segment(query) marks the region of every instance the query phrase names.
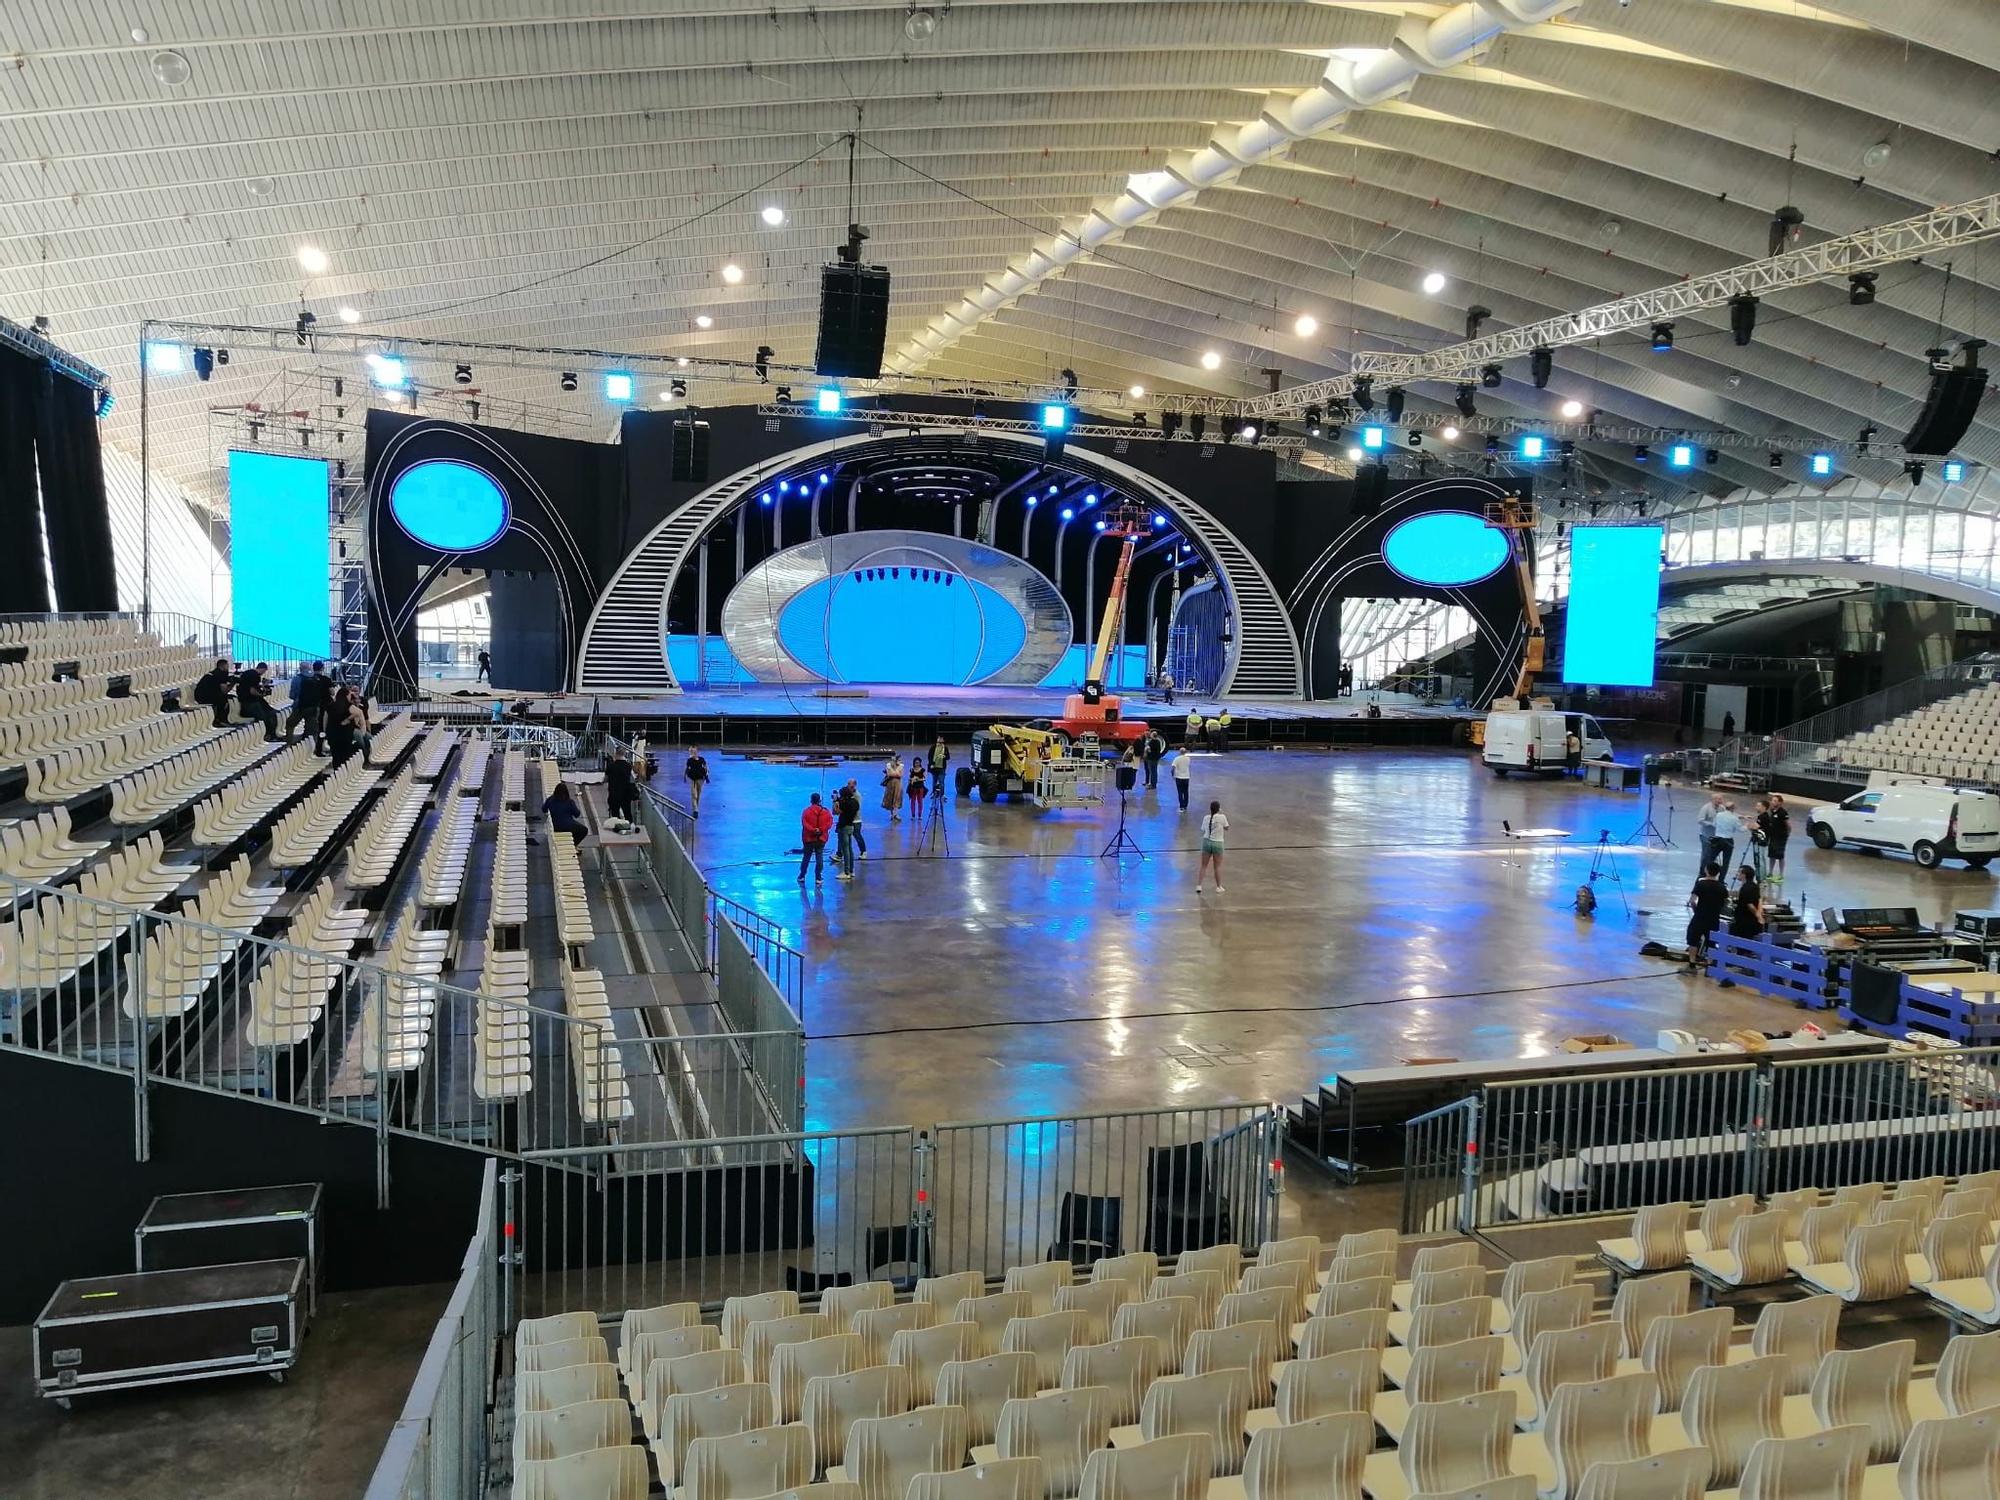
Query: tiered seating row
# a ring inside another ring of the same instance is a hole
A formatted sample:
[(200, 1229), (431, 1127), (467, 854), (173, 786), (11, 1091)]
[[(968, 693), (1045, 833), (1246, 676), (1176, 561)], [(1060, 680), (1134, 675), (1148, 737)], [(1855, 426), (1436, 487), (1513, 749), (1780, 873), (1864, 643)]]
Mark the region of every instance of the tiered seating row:
[(284, 936), (286, 946), (275, 951), (256, 976), (251, 989), (251, 1013), (245, 1036), (250, 1045), (262, 1048), (295, 1046), (307, 1040), (324, 1012), (327, 994), (339, 979), (343, 964), (370, 918), (366, 910), (343, 907), (330, 879), (318, 883), (292, 916)]
[(316, 778), (324, 767), (303, 740), (283, 750), (195, 804), (193, 811), (193, 840), (205, 847), (223, 847), (247, 835), (267, 816)]
[(53, 710), (83, 706), (102, 696), (92, 685), (79, 679), (64, 679), (37, 682), (21, 685), (0, 685), (0, 717), (47, 713)]
[(502, 752), (501, 763), (501, 798), (503, 807), (510, 809), (523, 808), (526, 795), (526, 757), (523, 751), (516, 749), (509, 749)]
[(377, 1077), (420, 1069), (429, 1053), (438, 982), (450, 941), (448, 930), (420, 928), (412, 911), (400, 922), (388, 949), (382, 955), (384, 997), (382, 1005), (366, 1004), (361, 1029), (361, 1062), (365, 1073)]
[(444, 800), (421, 862), (417, 901), (425, 908), (436, 909), (454, 906), (460, 899), (477, 821), (477, 803), (460, 796), (447, 796)]
[(366, 757), (371, 765), (382, 767), (391, 764), (417, 734), (417, 725), (408, 713), (398, 713), (371, 733)]
[(467, 741), (459, 766), (455, 789), (462, 795), (477, 797), (483, 794), (491, 751), (491, 744), (483, 738), (473, 737)]
[(27, 990), (49, 989), (70, 979), (127, 930), (132, 918), (128, 907), (152, 907), (198, 872), (198, 866), (165, 864), (161, 836), (155, 831), (115, 850), (85, 871), (76, 891), (47, 897), (20, 911), (11, 930), (0, 923), (0, 988)]
[(516, 1099), (530, 1092), (533, 1086), (533, 1041), (531, 1015), (526, 1008), (532, 984), (532, 960), (526, 951), (496, 951), (493, 945), (493, 929), (489, 923), (486, 956), (481, 973), (474, 1027), (474, 1094), (483, 1100)]
[(595, 969), (564, 969), (562, 977), (565, 1009), (578, 1024), (569, 1027), (570, 1055), (580, 1115), (585, 1124), (603, 1124), (631, 1118), (635, 1109), (618, 1046), (603, 976)]
[(575, 840), (570, 837), (551, 834), (546, 843), (554, 889), (558, 930), (563, 944), (572, 946), (587, 943), (595, 936), (583, 874)]
[(180, 914), (184, 921), (156, 926), (144, 941), (143, 952), (126, 955), (126, 984), (122, 1005), (126, 1017), (157, 1021), (183, 1015), (198, 1003), (200, 996), (283, 893), (280, 889), (250, 885), (250, 860), (243, 856), (202, 887), (193, 903)]
[(165, 817), (212, 788), (225, 784), (274, 753), (263, 737), (253, 732), (236, 731), (212, 738), (192, 749), (111, 784), (111, 822), (123, 825), (143, 824)]
[(270, 861), (275, 868), (292, 868), (310, 864), (347, 817), (358, 807), (378, 780), (377, 773), (358, 757), (350, 758), (309, 793), (300, 803), (285, 813), (273, 830), (269, 848)]
[[(514, 1495), (544, 1495), (575, 1479), (588, 1494), (646, 1494), (649, 1450), (667, 1490), (692, 1498), (794, 1491), (825, 1475), (827, 1495), (877, 1500), (970, 1496), (1371, 1500), (1681, 1500), (1706, 1492), (1749, 1500), (1950, 1500), (1993, 1493), (2000, 1440), (2000, 1334), (1953, 1339), (1933, 1381), (1911, 1381), (1912, 1343), (1834, 1349), (1838, 1302), (1827, 1296), (1767, 1307), (1748, 1346), (1730, 1344), (1731, 1310), (1688, 1311), (1685, 1271), (1626, 1282), (1610, 1319), (1591, 1323), (1589, 1288), (1567, 1283), (1518, 1294), (1510, 1309), (1480, 1297), (1425, 1304), (1418, 1289), (1428, 1277), (1484, 1277), (1470, 1244), (1420, 1252), (1411, 1282), (1349, 1273), (1395, 1264), (1395, 1233), (1346, 1236), (1325, 1263), (1316, 1238), (1267, 1244), (1248, 1268), (1233, 1244), (1182, 1255), (1168, 1276), (1149, 1252), (1098, 1261), (1085, 1282), (1067, 1261), (1014, 1267), (996, 1294), (977, 1272), (924, 1279), (904, 1305), (885, 1281), (827, 1289), (812, 1313), (789, 1290), (727, 1299), (717, 1328), (691, 1302), (626, 1312), (615, 1364), (593, 1313), (524, 1321), (515, 1334)], [(1354, 1286), (1353, 1309), (1314, 1317), (1294, 1359), (1268, 1359), (1300, 1299)], [(1399, 1299), (1412, 1307), (1437, 1336), (1398, 1350), (1391, 1329)], [(1526, 1264), (1572, 1275), (1573, 1260)], [(640, 1448), (620, 1388), (638, 1415)]]
[(0, 827), (0, 874), (30, 884), (48, 884), (58, 881), (110, 847), (110, 842), (73, 839), (70, 815), (67, 807), (58, 807), (35, 818)]
[(197, 714), (162, 715), (131, 729), (110, 733), (103, 738), (29, 762), (26, 795), (30, 801), (43, 804), (59, 803), (96, 791), (112, 780), (129, 775), (228, 731), (214, 729)]
[(139, 641), (138, 623), (130, 619), (35, 619), (0, 622), (0, 648), (27, 647), (31, 649), (46, 641), (66, 641), (107, 645)]
[(2000, 683), (1988, 683), (1897, 717), (1875, 727), (1818, 748), (1816, 759), (1910, 774), (1983, 780), (1992, 776), (1995, 764), (2000, 762)]
[(408, 767), (394, 779), (379, 798), (348, 847), (347, 882), (356, 890), (376, 889), (388, 880), (422, 813), (429, 793)]
[(491, 899), (491, 923), (496, 926), (518, 926), (526, 922), (528, 915), (527, 880), (527, 834), (525, 813), (510, 810), (500, 813), (497, 823)]
[(439, 723), (426, 731), (412, 760), (418, 778), (430, 783), (440, 779), (458, 737), (455, 731)]
[(38, 757), (53, 754), (100, 738), (107, 734), (139, 726), (140, 722), (159, 716), (139, 697), (90, 699), (29, 713), (9, 713), (0, 718), (0, 769), (22, 768)]

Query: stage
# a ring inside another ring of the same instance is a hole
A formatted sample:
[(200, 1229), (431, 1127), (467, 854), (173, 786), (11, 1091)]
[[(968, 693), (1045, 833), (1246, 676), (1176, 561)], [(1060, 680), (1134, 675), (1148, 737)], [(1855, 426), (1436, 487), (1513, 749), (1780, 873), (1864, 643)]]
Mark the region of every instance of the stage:
[[(758, 684), (719, 686), (654, 697), (585, 696), (498, 691), (433, 678), (424, 685), (428, 695), (470, 705), (527, 700), (535, 720), (578, 730), (588, 727), (645, 734), (657, 742), (758, 746), (895, 746), (926, 742), (940, 731), (957, 743), (985, 724), (1058, 717), (1064, 708), (1065, 690), (895, 684), (829, 687)], [(1411, 746), (1462, 743), (1475, 711), (1428, 705), (1407, 694), (1355, 695), (1322, 702), (1229, 698), (1232, 743), (1248, 748), (1274, 744)], [(1198, 707), (1206, 718), (1221, 711), (1217, 700), (1177, 694), (1173, 706), (1155, 696), (1125, 695), (1125, 714), (1157, 725), (1171, 744), (1180, 744), (1189, 707)], [(1380, 707), (1381, 718), (1367, 717), (1371, 702)]]

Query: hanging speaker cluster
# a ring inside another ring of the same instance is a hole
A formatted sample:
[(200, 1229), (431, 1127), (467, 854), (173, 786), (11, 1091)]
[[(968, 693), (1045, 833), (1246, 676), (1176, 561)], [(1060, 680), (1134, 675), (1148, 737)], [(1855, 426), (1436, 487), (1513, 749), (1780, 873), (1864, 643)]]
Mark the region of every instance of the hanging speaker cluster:
[(860, 250), (869, 233), (859, 224), (850, 224), (847, 243), (838, 250), (839, 260), (822, 268), (821, 304), (815, 365), (818, 374), (832, 378), (873, 379), (880, 376), (886, 335), (890, 290), (890, 272), (886, 266), (860, 264)]
[(1946, 349), (1938, 348), (1927, 351), (1930, 358), (1930, 385), (1921, 411), (1902, 444), (1912, 454), (1943, 455), (1953, 451), (1972, 423), (1986, 389), (1987, 373), (1978, 362), (1978, 356), (1986, 341), (1974, 339), (1960, 345), (1958, 362), (1952, 362)]
[(693, 410), (676, 414), (672, 426), (672, 438), (670, 480), (705, 484), (709, 479), (710, 459), (710, 423), (699, 419)]

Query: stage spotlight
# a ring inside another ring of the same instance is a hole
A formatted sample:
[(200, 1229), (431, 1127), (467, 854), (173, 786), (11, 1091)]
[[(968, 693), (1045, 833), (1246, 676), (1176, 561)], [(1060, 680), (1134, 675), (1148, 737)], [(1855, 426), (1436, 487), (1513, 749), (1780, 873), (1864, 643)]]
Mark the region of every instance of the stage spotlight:
[(1099, 532), (1104, 532), (1107, 528), (1107, 522), (1102, 519), (1097, 519), (1094, 524), (1094, 529)]
[(793, 400), (792, 388), (788, 386), (778, 386), (773, 395), (778, 404), (791, 404)]
[(1584, 413), (1585, 408), (1580, 401), (1572, 399), (1564, 401), (1560, 409), (1561, 415), (1566, 419), (1575, 419), (1581, 417)]
[(731, 262), (725, 264), (721, 271), (722, 278), (728, 285), (738, 285), (744, 280), (744, 271), (738, 264)]
[(1147, 423), (1147, 413), (1142, 410), (1132, 412), (1132, 418), (1134, 425), (1142, 429), (1146, 427)]
[(773, 498), (769, 492), (765, 492), (760, 495), (760, 504), (769, 507), (773, 502)]
[(219, 348), (214, 351), (214, 359), (216, 367), (223, 367), (228, 365), (230, 361), (230, 352), (226, 349)]
[(1707, 465), (1712, 467), (1718, 465), (1722, 456), (1720, 450), (1713, 448), (1705, 449), (1704, 461)]
[(1784, 461), (1782, 453), (1774, 450), (1767, 455), (1767, 466), (1774, 469), (1782, 467)]
[(473, 379), (472, 367), (468, 364), (461, 363), (454, 366), (454, 382), (460, 385), (470, 385)]
[(1467, 308), (1465, 323), (1465, 339), (1470, 340), (1478, 338), (1484, 322), (1492, 316), (1491, 309), (1481, 304), (1475, 304)]
[(1075, 513), (1073, 507), (1063, 507), (1060, 512), (1061, 519), (1065, 521), (1070, 521), (1074, 519)]
[(1447, 442), (1456, 441), (1461, 435), (1461, 430), (1455, 425), (1448, 424), (1441, 429), (1440, 436)]
[(759, 345), (755, 352), (753, 367), (760, 382), (769, 382), (769, 364), (775, 353), (769, 345)]
[(1759, 299), (1747, 293), (1741, 293), (1731, 298), (1728, 303), (1733, 341), (1737, 347), (1746, 347), (1752, 342), (1759, 309)]
[(1045, 430), (1060, 431), (1066, 428), (1069, 408), (1061, 404), (1044, 404), (1041, 410), (1041, 425)]
[(330, 265), (330, 258), (324, 250), (316, 246), (308, 244), (300, 246), (297, 252), (297, 259), (300, 266), (309, 276), (318, 276), (326, 273)]
[(827, 415), (838, 414), (842, 409), (845, 400), (842, 391), (835, 387), (824, 387), (817, 391), (815, 401), (816, 409), (820, 414)]
[(784, 209), (774, 204), (765, 206), (760, 212), (760, 217), (765, 225), (775, 228), (780, 227), (786, 222), (786, 215)]
[(1925, 464), (1919, 460), (1906, 460), (1903, 465), (1903, 472), (1910, 480), (1913, 487), (1921, 485), (1925, 476)]
[(1651, 324), (1651, 347), (1654, 352), (1665, 352), (1674, 348), (1674, 324), (1668, 320)]
[(372, 379), (377, 386), (390, 389), (403, 387), (407, 382), (407, 369), (404, 361), (399, 358), (377, 352), (370, 352), (365, 358), (371, 370)]
[(298, 345), (305, 346), (308, 342), (317, 319), (313, 313), (302, 309), (297, 318), (295, 325), (295, 337)]
[(1865, 456), (1869, 454), (1872, 443), (1878, 433), (1877, 427), (1870, 423), (1863, 426), (1857, 433), (1857, 444), (1859, 453)]
[(1420, 449), (1423, 445), (1423, 436), (1421, 431), (1413, 429), (1407, 433), (1406, 442), (1410, 449)]
[(573, 393), (578, 389), (578, 376), (573, 372), (564, 371), (559, 378), (559, 387), (562, 392)]
[(1948, 459), (1941, 465), (1940, 474), (1944, 483), (1955, 484), (1963, 482), (1966, 476), (1966, 465), (1962, 460)]
[(1809, 456), (1809, 472), (1814, 477), (1831, 477), (1834, 472), (1834, 458), (1830, 452), (1817, 452)]
[(358, 324), (361, 320), (362, 315), (357, 309), (349, 305), (343, 305), (337, 311), (337, 316), (342, 323), (350, 325)]
[(1167, 520), (1164, 515), (1155, 513), (1152, 518), (1152, 525), (1156, 528), (1161, 528), (1167, 525)]
[(1304, 420), (1309, 436), (1317, 438), (1322, 434), (1323, 411), (1319, 406), (1309, 406), (1304, 413)]
[(1026, 508), (1032, 509), (1037, 507), (1040, 502), (1040, 497), (1030, 494), (1025, 501)]
[(1372, 386), (1372, 377), (1360, 376), (1355, 378), (1352, 393), (1354, 406), (1364, 413), (1374, 411), (1374, 404)]
[(1060, 371), (1060, 375), (1069, 398), (1073, 399), (1079, 387), (1078, 377), (1073, 369), (1065, 368)]
[(672, 399), (685, 399), (688, 393), (688, 387), (686, 381), (679, 379), (673, 379), (669, 385), (669, 394)]
[(1258, 440), (1260, 433), (1259, 425), (1253, 421), (1245, 421), (1240, 427), (1238, 435), (1245, 440), (1253, 443)]
[(1385, 408), (1387, 420), (1391, 425), (1398, 425), (1402, 421), (1405, 404), (1405, 390), (1400, 386), (1391, 388), (1388, 393)]
[(214, 352), (207, 348), (198, 347), (192, 350), (192, 366), (199, 379), (204, 382), (211, 379), (215, 362)]
[(1085, 495), (1084, 504), (1085, 509), (1093, 508), (1098, 504), (1099, 498), (1095, 492), (1090, 492)]
[(1133, 383), (1128, 389), (1128, 397), (1135, 400), (1144, 398), (1146, 394), (1146, 388), (1141, 384)]
[(701, 314), (696, 317), (694, 321), (698, 329), (705, 330), (712, 329), (714, 320), (711, 315)]
[(1424, 276), (1421, 285), (1424, 292), (1430, 295), (1437, 295), (1444, 291), (1448, 283), (1448, 278), (1440, 271), (1431, 271)]
[(1774, 257), (1782, 253), (1792, 232), (1803, 224), (1805, 216), (1796, 206), (1787, 205), (1777, 209), (1769, 227), (1767, 255)]
[(633, 378), (629, 373), (619, 372), (608, 372), (604, 378), (604, 395), (607, 400), (615, 402), (626, 402), (632, 400), (633, 388)]
[(1475, 393), (1477, 388), (1470, 382), (1462, 382), (1456, 386), (1454, 403), (1459, 413), (1468, 419), (1477, 416)]
[(1208, 350), (1203, 353), (1200, 358), (1200, 363), (1205, 370), (1214, 371), (1219, 369), (1223, 359), (1218, 351)]
[(1360, 463), (1364, 457), (1364, 451), (1359, 446), (1350, 446), (1346, 451), (1346, 456), (1351, 463)]
[(1546, 440), (1540, 435), (1530, 434), (1521, 436), (1519, 444), (1519, 454), (1522, 459), (1528, 461), (1540, 460), (1545, 456)]
[(1490, 363), (1481, 367), (1480, 374), (1480, 381), (1483, 387), (1491, 389), (1500, 387), (1503, 381), (1504, 374), (1503, 367), (1496, 363)]
[(1694, 463), (1694, 450), (1689, 443), (1674, 443), (1669, 450), (1669, 462), (1671, 468), (1684, 470), (1692, 467)]
[(1363, 449), (1371, 452), (1380, 451), (1385, 447), (1386, 429), (1379, 425), (1366, 425), (1361, 430), (1361, 445)]
[(155, 375), (177, 375), (187, 367), (187, 356), (178, 344), (147, 344), (146, 349), (146, 370)]
[(1179, 433), (1183, 420), (1181, 413), (1173, 410), (1162, 411), (1160, 426), (1162, 440), (1171, 440)]
[(1198, 442), (1204, 440), (1206, 428), (1206, 415), (1202, 413), (1193, 413), (1189, 419), (1188, 426), (1191, 439)]
[(1635, 446), (1632, 457), (1636, 463), (1645, 463), (1650, 461), (1651, 456), (1649, 446), (1643, 444)]
[(115, 405), (115, 396), (111, 389), (107, 386), (98, 388), (96, 395), (95, 415), (99, 418), (104, 418), (111, 414)]
[(1552, 374), (1553, 362), (1552, 351), (1545, 346), (1539, 346), (1531, 351), (1530, 362), (1532, 383), (1536, 389), (1545, 389)]
[(1878, 273), (1872, 272), (1859, 272), (1848, 275), (1848, 301), (1850, 306), (1860, 306), (1869, 305), (1875, 302)]

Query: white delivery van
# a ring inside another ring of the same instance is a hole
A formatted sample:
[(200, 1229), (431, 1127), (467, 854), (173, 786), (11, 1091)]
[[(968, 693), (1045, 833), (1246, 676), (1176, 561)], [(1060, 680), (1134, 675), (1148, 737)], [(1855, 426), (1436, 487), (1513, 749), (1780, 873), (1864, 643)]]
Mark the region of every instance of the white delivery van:
[(1590, 715), (1547, 710), (1492, 711), (1485, 721), (1483, 760), (1499, 777), (1515, 770), (1533, 773), (1558, 773), (1563, 770), (1566, 735), (1573, 730), (1581, 741), (1584, 761), (1611, 759), (1614, 748), (1598, 722)]
[(1909, 783), (1870, 788), (1839, 803), (1813, 808), (1807, 818), (1807, 832), (1817, 846), (1829, 850), (1839, 843), (1910, 853), (1919, 865), (1929, 868), (1948, 858), (1961, 858), (1974, 869), (1984, 869), (2000, 849), (2000, 794), (1957, 789), (1946, 785)]

